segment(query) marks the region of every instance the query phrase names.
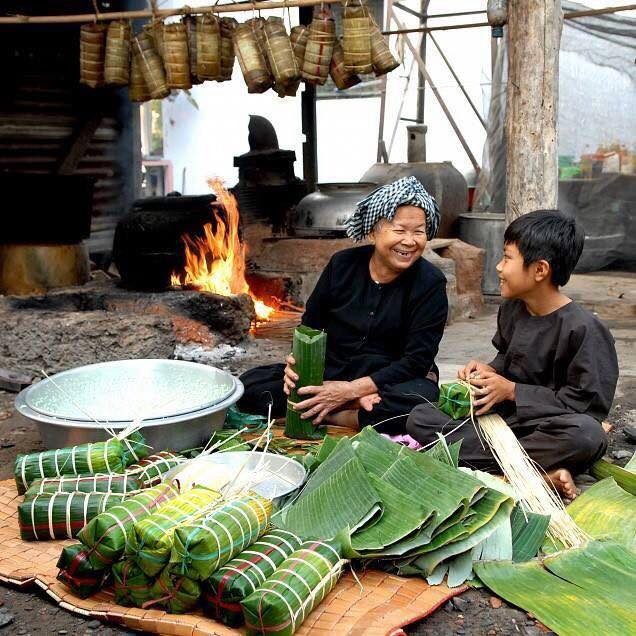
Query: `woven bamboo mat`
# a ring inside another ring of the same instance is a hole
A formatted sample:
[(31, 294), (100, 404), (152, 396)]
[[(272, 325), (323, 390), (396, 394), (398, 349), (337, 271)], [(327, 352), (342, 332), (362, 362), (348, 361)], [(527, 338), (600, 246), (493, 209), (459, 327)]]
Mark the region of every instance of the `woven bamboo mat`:
[[(44, 590), (60, 607), (84, 616), (117, 624), (131, 629), (166, 635), (201, 636), (208, 635), (225, 636), (241, 634), (241, 630), (230, 629), (196, 612), (185, 615), (172, 615), (161, 611), (122, 607), (114, 603), (112, 591), (105, 589), (88, 599), (79, 599), (56, 579), (57, 572), (56, 563), (62, 547), (73, 541), (24, 542), (19, 537), (17, 518), (17, 506), (22, 497), (17, 494), (13, 480), (0, 481), (0, 580), (22, 587), (35, 584)], [(466, 587), (450, 589), (443, 585), (430, 587), (423, 579), (397, 577), (374, 569), (358, 573), (359, 584), (350, 573), (343, 576), (335, 588), (311, 614), (297, 633), (304, 636), (357, 636), (362, 635), (379, 636), (404, 634), (402, 628), (427, 616), (452, 597), (464, 591)]]

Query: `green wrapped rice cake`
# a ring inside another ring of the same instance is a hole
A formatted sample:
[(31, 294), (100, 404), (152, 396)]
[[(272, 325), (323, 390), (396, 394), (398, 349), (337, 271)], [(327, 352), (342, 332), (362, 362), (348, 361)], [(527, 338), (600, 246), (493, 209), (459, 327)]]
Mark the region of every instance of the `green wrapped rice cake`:
[(247, 494), (236, 499), (228, 501), (213, 510), (194, 524), (182, 525), (174, 530), (174, 542), (170, 558), (173, 571), (192, 579), (204, 581), (221, 566), (258, 539), (268, 526), (272, 510), (272, 502), (256, 494)]
[(111, 493), (57, 492), (34, 495), (18, 505), (18, 520), (20, 535), (23, 540), (42, 540), (72, 538), (92, 519), (106, 510), (122, 502), (126, 495), (122, 493)]
[(123, 448), (123, 459), (124, 467), (127, 467), (144, 459), (150, 454), (151, 446), (147, 445), (143, 436), (139, 431), (131, 433), (121, 440)]
[(147, 454), (147, 450), (140, 433), (135, 433), (130, 436), (131, 439), (122, 441), (116, 438), (112, 438), (104, 442), (89, 443), (71, 447), (51, 450), (24, 455), (20, 454), (15, 458), (14, 476), (19, 494), (24, 494), (34, 480), (65, 475), (91, 475), (99, 473), (123, 473), (127, 466)]
[(441, 383), (438, 401), (438, 408), (452, 419), (462, 419), (468, 417), (471, 411), (471, 388), (463, 382)]
[(134, 562), (127, 560), (123, 560), (114, 564), (112, 568), (113, 582), (113, 586), (115, 597), (115, 602), (120, 605), (139, 607), (152, 599), (151, 589), (153, 584), (153, 579), (144, 574), (141, 570)]
[(94, 568), (105, 568), (121, 558), (124, 553), (127, 543), (133, 533), (133, 527), (135, 523), (145, 517), (149, 516), (160, 506), (177, 497), (179, 493), (176, 488), (169, 484), (158, 484), (160, 485), (142, 491), (94, 518), (79, 532), (78, 537), (86, 547), (88, 557)]
[(142, 482), (145, 489), (160, 483), (165, 473), (186, 460), (183, 456), (171, 453), (166, 451), (163, 451), (149, 456), (135, 464), (129, 466), (126, 473), (133, 476)]
[(105, 583), (110, 570), (108, 569), (96, 569), (90, 564), (84, 546), (80, 543), (64, 547), (57, 564), (59, 571), (57, 579), (69, 587), (75, 594), (81, 598), (87, 598), (101, 589)]
[(179, 614), (187, 612), (196, 606), (201, 595), (201, 584), (176, 573), (169, 566), (164, 568), (160, 575), (151, 588), (151, 595), (152, 601), (146, 603), (144, 607), (157, 606), (161, 607), (170, 613), (175, 613)]
[(168, 563), (173, 543), (174, 530), (177, 526), (191, 523), (204, 516), (210, 512), (212, 507), (218, 503), (221, 496), (218, 492), (199, 486), (195, 487), (159, 508), (156, 512), (134, 524), (133, 532), (129, 536), (125, 551), (126, 557), (136, 562), (143, 572), (149, 576), (155, 576)]
[(298, 629), (309, 614), (324, 598), (335, 585), (341, 575), (344, 562), (341, 556), (341, 545), (337, 540), (323, 541), (307, 541), (278, 567), (274, 573), (253, 593), (241, 602), (248, 634), (261, 634), (290, 636)]
[(97, 492), (128, 493), (140, 490), (143, 486), (141, 480), (137, 477), (128, 473), (120, 474), (107, 474), (85, 475), (74, 476), (70, 475), (53, 478), (38, 479), (32, 482), (29, 488), (26, 492), (25, 497), (31, 497), (38, 494), (61, 492)]
[(263, 536), (256, 542), (215, 572), (204, 585), (202, 600), (205, 613), (231, 627), (240, 627), (243, 623), (243, 615), (240, 602), (252, 593), (274, 573), (278, 566), (294, 552), (301, 547), (302, 540), (293, 533), (279, 529), (274, 529)]

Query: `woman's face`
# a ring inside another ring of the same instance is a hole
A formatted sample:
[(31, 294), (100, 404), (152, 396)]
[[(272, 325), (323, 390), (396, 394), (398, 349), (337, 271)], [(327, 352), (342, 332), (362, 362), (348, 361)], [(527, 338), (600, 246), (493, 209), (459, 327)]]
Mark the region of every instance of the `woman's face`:
[(374, 256), (380, 263), (393, 272), (400, 273), (407, 269), (421, 257), (427, 242), (425, 213), (421, 208), (411, 205), (399, 206), (392, 221), (382, 220), (377, 224), (368, 237), (375, 248)]

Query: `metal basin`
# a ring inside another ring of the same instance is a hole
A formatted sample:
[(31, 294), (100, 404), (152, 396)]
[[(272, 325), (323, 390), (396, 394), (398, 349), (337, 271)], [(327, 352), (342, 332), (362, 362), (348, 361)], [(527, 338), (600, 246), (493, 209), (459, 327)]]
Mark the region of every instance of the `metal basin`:
[(180, 450), (196, 447), (206, 442), (212, 432), (222, 427), (227, 409), (243, 395), (243, 384), (228, 373), (214, 367), (183, 361), (146, 359), (117, 361), (84, 366), (57, 374), (22, 391), (16, 398), (16, 411), (37, 424), (44, 444), (50, 449), (106, 439), (109, 433), (104, 429), (121, 430), (142, 419), (142, 432), (148, 444), (156, 451), (167, 449)]

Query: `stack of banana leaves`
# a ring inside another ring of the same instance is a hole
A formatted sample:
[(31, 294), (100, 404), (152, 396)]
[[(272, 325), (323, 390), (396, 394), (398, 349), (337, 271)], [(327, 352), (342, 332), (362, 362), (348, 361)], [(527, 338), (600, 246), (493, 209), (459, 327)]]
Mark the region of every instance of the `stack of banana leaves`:
[[(446, 575), (449, 586), (457, 586), (472, 577), (472, 562), (484, 558), (511, 559), (513, 554), (512, 518), (515, 507), (514, 497), (504, 482), (489, 475), (457, 469), (459, 445), (448, 447), (441, 443), (428, 453), (417, 452), (391, 442), (369, 427), (353, 438), (326, 439), (317, 456), (320, 462), (298, 497), (273, 517), (274, 525), (306, 538), (323, 539), (333, 537), (346, 528), (350, 535), (350, 544), (345, 552), (348, 557), (376, 561), (379, 567), (405, 575), (421, 575), (432, 583), (441, 582)], [(535, 555), (543, 539), (543, 535), (535, 540)]]

